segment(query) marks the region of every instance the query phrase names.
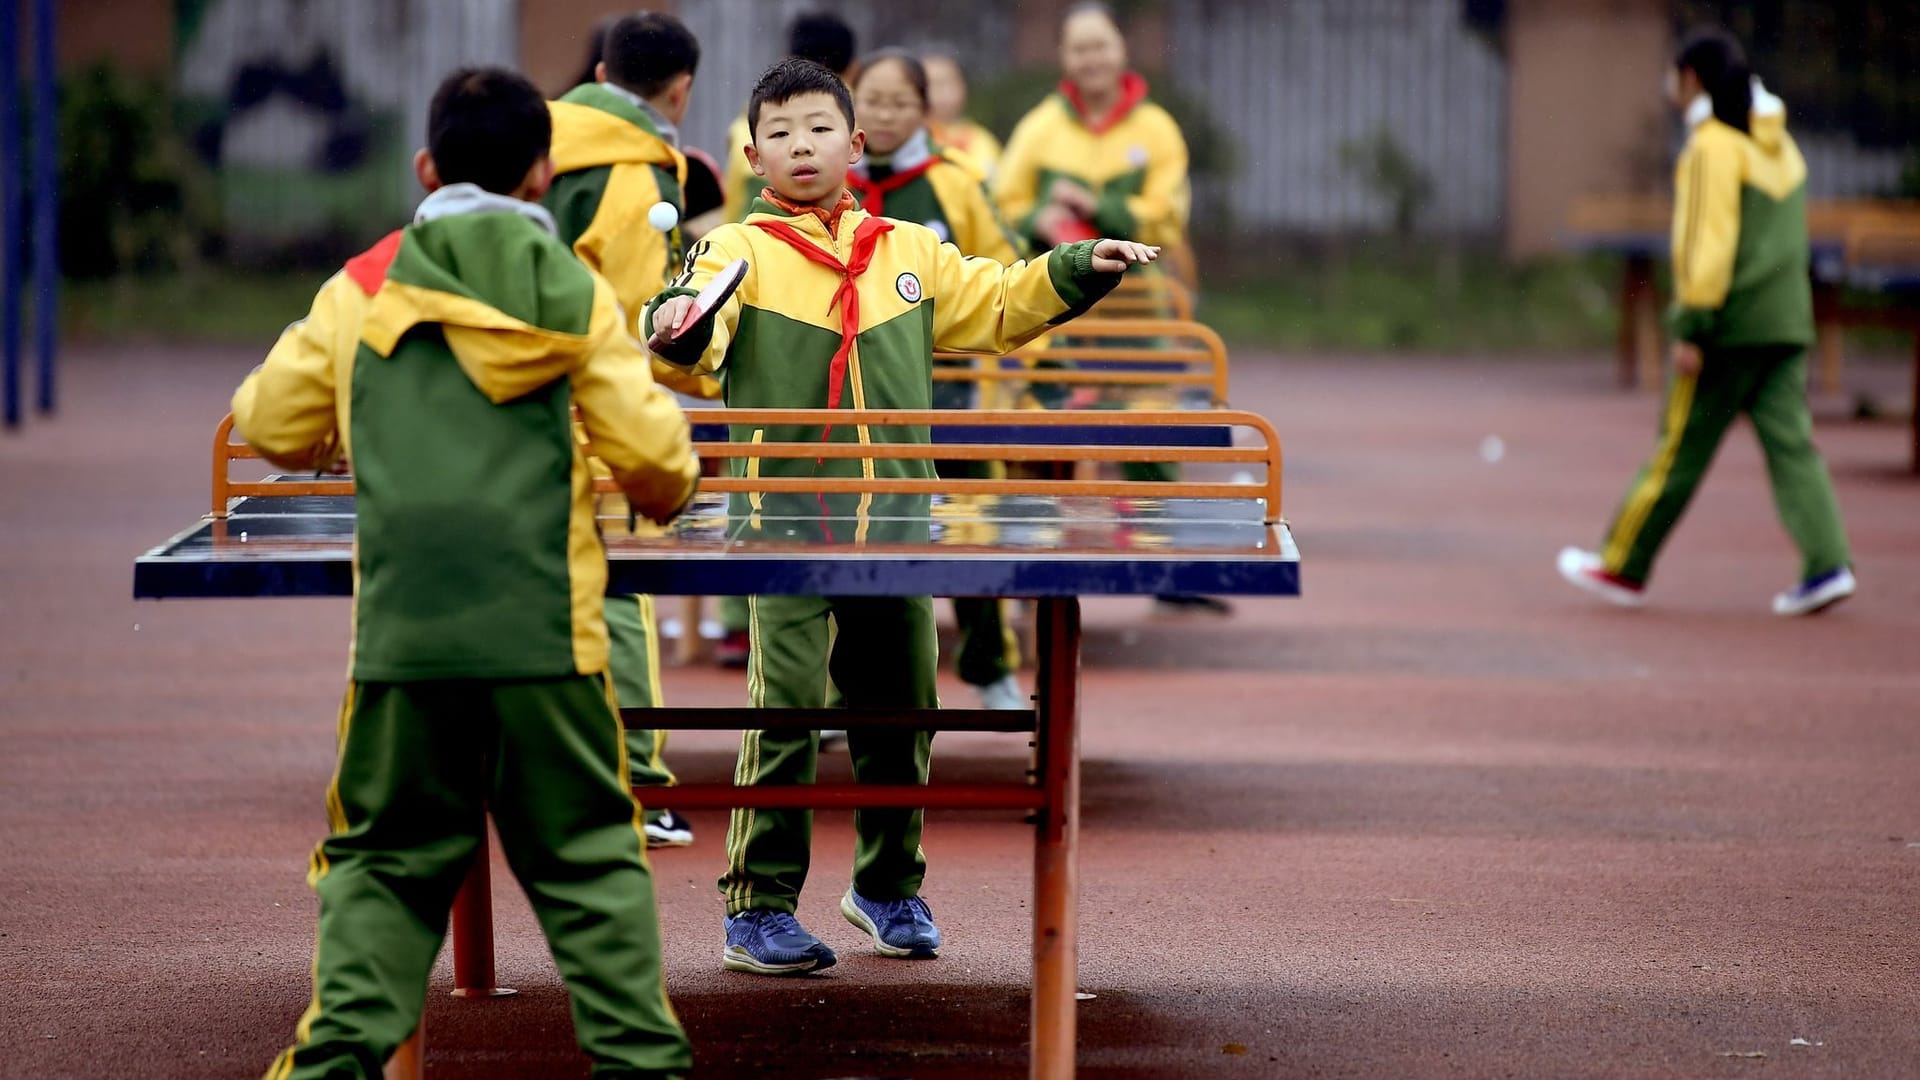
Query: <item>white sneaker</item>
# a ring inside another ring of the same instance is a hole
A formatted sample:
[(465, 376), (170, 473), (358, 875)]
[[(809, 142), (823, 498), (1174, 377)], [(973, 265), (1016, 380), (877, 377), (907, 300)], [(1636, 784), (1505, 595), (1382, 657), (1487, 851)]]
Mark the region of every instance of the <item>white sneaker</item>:
[(1644, 603), (1644, 586), (1624, 580), (1605, 570), (1603, 560), (1597, 554), (1573, 547), (1566, 547), (1559, 554), (1557, 564), (1559, 573), (1566, 581), (1574, 586), (1622, 607), (1641, 607)]
[(1805, 581), (1794, 588), (1777, 594), (1773, 600), (1773, 611), (1776, 615), (1789, 616), (1816, 614), (1853, 595), (1856, 590), (1856, 580), (1849, 568), (1843, 568)]
[(975, 687), (979, 695), (982, 708), (997, 710), (1018, 710), (1030, 708), (1030, 698), (1021, 688), (1015, 676), (1007, 675), (993, 683)]

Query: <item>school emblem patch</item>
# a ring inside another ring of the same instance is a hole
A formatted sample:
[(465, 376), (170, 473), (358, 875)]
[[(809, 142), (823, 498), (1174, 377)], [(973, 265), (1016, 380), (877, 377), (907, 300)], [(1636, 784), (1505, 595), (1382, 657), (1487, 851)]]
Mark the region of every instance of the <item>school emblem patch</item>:
[(905, 272), (896, 277), (896, 290), (902, 298), (910, 303), (916, 303), (922, 298), (922, 285), (917, 276), (911, 272)]

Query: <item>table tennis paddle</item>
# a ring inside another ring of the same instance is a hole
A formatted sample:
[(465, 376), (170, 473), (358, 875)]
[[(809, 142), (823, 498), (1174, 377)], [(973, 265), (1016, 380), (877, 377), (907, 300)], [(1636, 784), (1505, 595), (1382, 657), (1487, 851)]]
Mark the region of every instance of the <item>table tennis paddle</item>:
[(744, 279), (749, 266), (745, 259), (735, 259), (723, 267), (700, 291), (670, 330), (664, 335), (657, 330), (649, 341), (649, 347), (659, 351), (672, 346), (703, 321), (710, 318), (732, 296)]

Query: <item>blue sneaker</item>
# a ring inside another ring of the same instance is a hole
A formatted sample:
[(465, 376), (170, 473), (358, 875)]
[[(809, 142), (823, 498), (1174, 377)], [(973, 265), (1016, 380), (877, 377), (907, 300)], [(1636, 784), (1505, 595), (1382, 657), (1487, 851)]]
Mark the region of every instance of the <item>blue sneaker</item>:
[(934, 959), (942, 943), (941, 933), (933, 923), (930, 909), (924, 900), (917, 896), (898, 901), (872, 901), (861, 896), (850, 887), (841, 902), (841, 910), (846, 919), (873, 937), (877, 953), (894, 958)]
[(769, 909), (753, 909), (725, 920), (726, 942), (723, 952), (723, 968), (765, 975), (793, 975), (817, 971), (833, 966), (838, 959), (832, 949), (802, 927), (791, 913)]
[(1853, 595), (1856, 589), (1855, 577), (1848, 568), (1844, 567), (1802, 582), (1796, 587), (1776, 595), (1773, 601), (1774, 614), (1785, 616), (1815, 614)]

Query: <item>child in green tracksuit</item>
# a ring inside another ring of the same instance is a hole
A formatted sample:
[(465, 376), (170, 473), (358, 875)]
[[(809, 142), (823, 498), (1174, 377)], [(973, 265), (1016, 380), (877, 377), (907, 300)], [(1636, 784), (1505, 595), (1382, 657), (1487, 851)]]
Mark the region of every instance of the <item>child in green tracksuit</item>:
[[(1010, 265), (964, 256), (923, 226), (870, 216), (856, 208), (844, 181), (864, 144), (846, 87), (833, 72), (812, 61), (789, 59), (769, 69), (754, 88), (749, 107), (752, 166), (770, 185), (745, 222), (718, 227), (693, 247), (687, 272), (649, 306), (650, 346), (665, 359), (704, 374), (722, 374), (728, 408), (929, 408), (933, 348), (1001, 354), (1085, 310), (1114, 286), (1127, 265), (1152, 261), (1155, 249), (1110, 239), (1062, 245), (1037, 261)], [(937, 656), (930, 598), (751, 597), (749, 691), (755, 707), (824, 707), (834, 689), (848, 707), (935, 708)], [(728, 830), (728, 869), (719, 883), (727, 902), (725, 967), (763, 974), (795, 974), (831, 966), (835, 953), (793, 918), (810, 859), (810, 812), (735, 811)], [(920, 891), (925, 869), (919, 810), (861, 810), (854, 875), (840, 909), (888, 957), (932, 957), (941, 941)], [(928, 501), (924, 496), (735, 494), (735, 530), (742, 536), (845, 543), (927, 541)], [(931, 734), (900, 729), (850, 730), (853, 771), (862, 783), (925, 783)], [(746, 784), (809, 783), (815, 774), (818, 733), (750, 730), (744, 733), (735, 782)], [(857, 459), (735, 459), (735, 476), (933, 477), (925, 460)], [(928, 442), (926, 429), (741, 424), (732, 429), (737, 442)], [(666, 336), (710, 277), (738, 257), (751, 267), (737, 292), (712, 315), (670, 342)]]
[(313, 851), (308, 878), (320, 901), (312, 1002), (268, 1078), (375, 1077), (417, 1025), (452, 903), (492, 815), (509, 864), (528, 895), (571, 994), (576, 1035), (598, 1078), (676, 1076), (690, 1068), (689, 1046), (665, 998), (657, 913), (622, 733), (607, 674), (606, 555), (594, 522), (588, 452), (575, 437), (571, 411), (637, 513), (665, 522), (690, 500), (699, 475), (684, 415), (653, 381), (610, 288), (554, 237), (551, 216), (534, 202), (550, 180), (548, 111), (538, 91), (513, 72), (475, 68), (450, 75), (430, 104), (429, 145), (415, 160), (427, 196), (410, 227), (393, 233), (337, 273), (234, 396), (235, 428), (272, 463), (300, 471), (350, 459), (356, 480), (355, 595), (350, 685), (339, 717), (337, 766), (326, 800), (332, 834)]
[[(606, 278), (630, 321), (637, 322), (645, 302), (668, 283), (683, 254), (678, 227), (687, 162), (677, 146), (677, 125), (684, 117), (699, 56), (698, 42), (677, 18), (649, 11), (621, 17), (606, 28), (595, 81), (579, 85), (552, 104), (554, 182), (541, 202), (553, 215), (560, 237), (585, 264)], [(620, 594), (606, 599), (605, 613), (611, 640), (611, 674), (622, 706), (648, 709), (663, 704), (653, 597)], [(669, 785), (675, 779), (663, 760), (665, 731), (629, 729), (628, 742), (635, 782), (645, 786)], [(650, 846), (685, 846), (693, 841), (691, 826), (671, 809), (649, 808), (644, 826)], [(679, 391), (704, 397), (718, 397), (718, 385), (662, 364), (655, 372), (657, 380)], [(603, 507), (615, 522), (624, 515), (622, 506)], [(671, 222), (659, 217), (661, 205), (671, 211)]]
[(1676, 297), (1671, 318), (1673, 369), (1658, 448), (1631, 485), (1598, 553), (1568, 547), (1560, 554), (1559, 571), (1572, 584), (1623, 606), (1638, 606), (1659, 549), (1683, 513), (1731, 422), (1742, 412), (1751, 417), (1762, 446), (1779, 515), (1803, 555), (1799, 584), (1775, 596), (1772, 609), (1780, 615), (1809, 614), (1844, 599), (1855, 591), (1848, 546), (1831, 480), (1811, 438), (1812, 424), (1806, 398), (1806, 352), (1815, 337), (1808, 269), (1805, 163), (1785, 127), (1785, 107), (1751, 76), (1738, 43), (1720, 31), (1707, 31), (1686, 41), (1671, 72), (1670, 94), (1692, 130), (1677, 167), (1672, 252)]

